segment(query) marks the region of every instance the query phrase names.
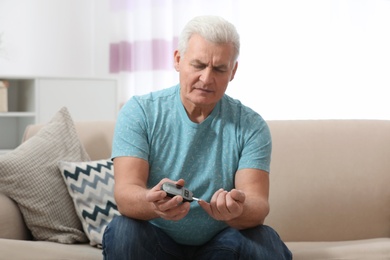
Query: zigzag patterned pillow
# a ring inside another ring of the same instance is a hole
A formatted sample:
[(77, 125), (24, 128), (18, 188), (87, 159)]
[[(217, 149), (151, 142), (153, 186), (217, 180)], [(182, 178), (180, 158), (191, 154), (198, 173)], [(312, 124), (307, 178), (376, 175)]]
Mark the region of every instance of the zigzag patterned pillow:
[(114, 216), (120, 215), (117, 209), (113, 194), (114, 183), (113, 170), (113, 164), (109, 159), (103, 160), (84, 162), (68, 162), (60, 161), (58, 165), (74, 203), (76, 211), (82, 223), (84, 231), (89, 239), (92, 246), (101, 247), (103, 234), (107, 224), (111, 221)]

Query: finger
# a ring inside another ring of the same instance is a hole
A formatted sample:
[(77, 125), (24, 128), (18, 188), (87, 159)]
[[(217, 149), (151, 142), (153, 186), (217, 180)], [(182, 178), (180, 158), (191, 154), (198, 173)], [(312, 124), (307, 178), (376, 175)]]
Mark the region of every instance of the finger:
[(221, 208), (226, 207), (226, 197), (228, 193), (228, 192), (224, 190), (220, 192), (219, 192), (217, 197), (216, 200), (215, 204), (218, 209)]
[(216, 202), (216, 210), (218, 211), (214, 213), (218, 214), (220, 219), (223, 219), (226, 214), (229, 214), (229, 210), (227, 207), (227, 201), (228, 193), (227, 191), (223, 191), (219, 193)]
[(226, 212), (225, 197), (227, 193), (225, 190), (221, 189), (218, 189), (213, 195), (210, 202), (210, 208), (209, 215), (218, 220), (222, 220), (224, 212)]
[(221, 193), (225, 191), (221, 188), (222, 189), (217, 190), (213, 195), (210, 201), (210, 204), (215, 205), (215, 204), (217, 201), (220, 194)]
[(178, 185), (182, 187), (184, 187), (185, 183), (184, 179), (179, 179), (176, 183), (176, 185)]
[(230, 194), (231, 198), (236, 201), (239, 202), (243, 203), (245, 201), (245, 197), (246, 197), (244, 192), (240, 190), (234, 189), (230, 192)]
[(182, 203), (174, 207), (167, 210), (161, 212), (160, 217), (169, 220), (178, 220), (184, 218), (188, 213), (190, 209), (190, 203), (186, 202), (187, 203)]
[(156, 203), (158, 207), (158, 209), (162, 211), (166, 211), (171, 210), (181, 205), (183, 200), (184, 199), (180, 196), (176, 196), (172, 198), (167, 197), (159, 203)]
[(146, 196), (146, 200), (149, 202), (157, 202), (163, 200), (166, 196), (166, 192), (161, 190), (153, 191), (155, 190), (151, 190), (147, 192)]
[(223, 189), (218, 189), (213, 195), (211, 199), (209, 204), (210, 208), (210, 210), (209, 215), (217, 219), (219, 218), (219, 213), (217, 207), (218, 199), (221, 193), (225, 192), (224, 191)]
[(211, 205), (207, 202), (203, 200), (199, 200), (201, 201), (198, 201), (198, 204), (203, 208), (201, 209), (205, 210), (208, 215), (213, 216), (212, 214)]
[(233, 217), (241, 214), (243, 209), (243, 203), (242, 203), (238, 201), (233, 199), (231, 195), (231, 193), (230, 192), (226, 198), (226, 205), (230, 215), (232, 215), (229, 217)]
[(149, 202), (156, 202), (165, 198), (167, 194), (166, 193), (166, 192), (161, 190), (161, 184), (168, 181), (173, 182), (167, 178), (164, 178), (156, 185), (146, 192), (146, 200)]
[(175, 183), (175, 182), (167, 178), (163, 178), (158, 184), (154, 186), (151, 190), (160, 191), (164, 192), (163, 193), (161, 193), (165, 195), (162, 197), (166, 197), (167, 195), (165, 191), (162, 191), (162, 186), (163, 184), (167, 182), (174, 183)]

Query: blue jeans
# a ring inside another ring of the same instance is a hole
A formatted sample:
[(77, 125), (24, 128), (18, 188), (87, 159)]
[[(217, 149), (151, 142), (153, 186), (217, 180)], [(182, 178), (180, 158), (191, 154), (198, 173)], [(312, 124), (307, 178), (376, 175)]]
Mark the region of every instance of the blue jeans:
[(250, 260), (249, 259), (259, 260), (264, 259), (269, 260), (292, 259), (292, 254), (281, 240), (278, 234), (270, 227), (263, 225), (244, 230), (239, 230), (232, 228), (226, 228), (205, 244), (200, 246), (191, 246), (179, 244), (174, 241), (160, 229), (146, 221), (136, 220), (121, 216), (118, 216), (113, 219), (106, 228), (103, 238), (103, 254), (105, 260), (118, 260), (122, 259), (141, 260), (150, 260), (154, 259), (163, 260), (172, 260), (197, 259), (202, 260), (221, 259), (225, 260), (236, 259)]

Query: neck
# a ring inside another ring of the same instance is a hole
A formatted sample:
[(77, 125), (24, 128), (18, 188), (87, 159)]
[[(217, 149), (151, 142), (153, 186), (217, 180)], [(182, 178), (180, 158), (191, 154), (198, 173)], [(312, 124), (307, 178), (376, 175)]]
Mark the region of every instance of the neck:
[(212, 111), (208, 112), (201, 110), (195, 110), (190, 112), (186, 109), (187, 114), (189, 118), (192, 122), (199, 123), (203, 122), (208, 116)]
[(189, 118), (192, 122), (199, 123), (203, 122), (211, 113), (213, 110), (215, 106), (216, 105), (210, 106), (205, 106), (187, 105), (183, 103), (183, 105)]

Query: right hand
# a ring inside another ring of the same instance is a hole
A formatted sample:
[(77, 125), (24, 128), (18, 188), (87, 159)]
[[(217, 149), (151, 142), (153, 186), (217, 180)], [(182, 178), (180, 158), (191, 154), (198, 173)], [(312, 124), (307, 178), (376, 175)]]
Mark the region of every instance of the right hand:
[(155, 186), (147, 192), (146, 196), (146, 200), (152, 203), (155, 213), (160, 217), (167, 220), (171, 220), (176, 221), (181, 219), (185, 217), (188, 213), (190, 209), (190, 202), (183, 202), (182, 196), (176, 196), (172, 198), (166, 196), (166, 192), (161, 189), (161, 185), (165, 182), (170, 182), (174, 183), (178, 185), (184, 186), (185, 181), (181, 179), (176, 182), (171, 180), (167, 178), (164, 178)]

